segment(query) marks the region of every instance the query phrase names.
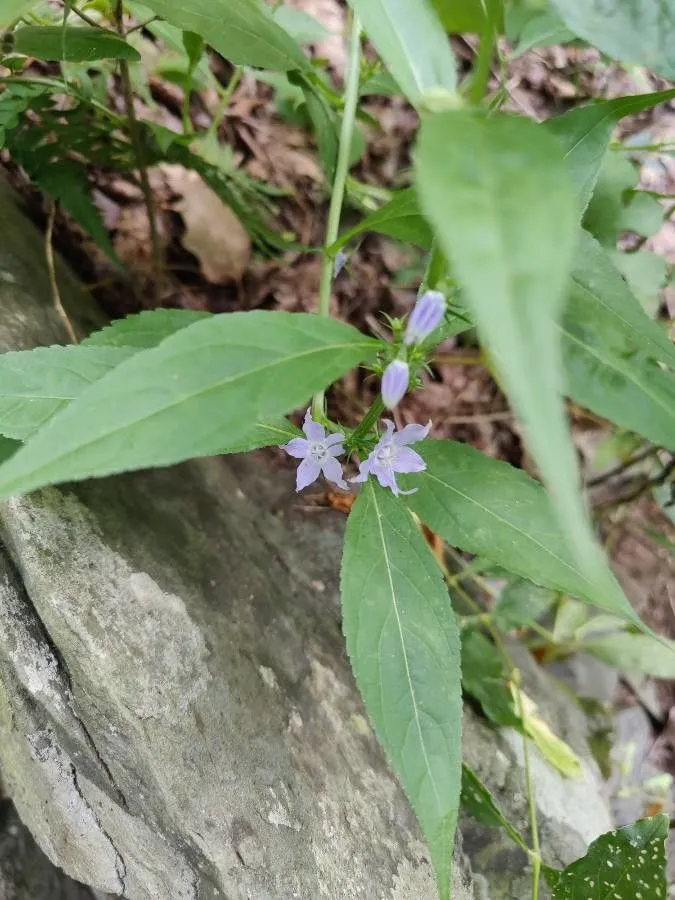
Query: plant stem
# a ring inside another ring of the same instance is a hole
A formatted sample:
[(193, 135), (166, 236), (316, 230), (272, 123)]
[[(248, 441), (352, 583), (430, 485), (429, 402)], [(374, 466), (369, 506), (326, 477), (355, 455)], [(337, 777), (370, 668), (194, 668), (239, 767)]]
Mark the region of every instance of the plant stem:
[(233, 94), (240, 82), (244, 69), (240, 66), (236, 66), (229, 82), (220, 95), (220, 100), (206, 134), (207, 137), (217, 137), (218, 128), (230, 104)]
[(348, 447), (352, 448), (371, 431), (384, 411), (384, 406), (381, 396), (378, 397), (367, 412), (362, 420), (348, 439)]
[[(155, 201), (149, 179), (147, 167), (144, 160), (144, 153), (141, 135), (138, 126), (134, 105), (134, 97), (128, 60), (120, 59), (120, 74), (130, 137), (137, 165), (141, 187), (144, 198), (149, 226), (153, 265), (155, 298), (158, 303), (161, 299), (163, 276), (163, 265), (162, 252), (157, 227), (157, 214)], [(116, 20), (117, 30), (121, 37), (125, 37), (123, 17), (124, 12), (122, 0), (117, 0), (116, 9)]]
[[(528, 739), (524, 733), (523, 738), (524, 765), (527, 790), (532, 847), (530, 854), (533, 869), (532, 874), (532, 900), (539, 900), (539, 886), (541, 870), (541, 857), (536, 806), (534, 794)], [(515, 693), (517, 700), (517, 712), (520, 718), (524, 720), (524, 711), (520, 689), (520, 671), (514, 670), (513, 675), (516, 688)]]
[(54, 306), (71, 343), (77, 344), (78, 340), (75, 331), (63, 305), (58, 283), (53, 248), (53, 234), (56, 212), (56, 205), (54, 201), (50, 201), (45, 239), (45, 255), (50, 285)]
[[(333, 256), (328, 252), (328, 248), (337, 240), (348, 171), (354, 125), (359, 94), (361, 51), (361, 27), (358, 15), (354, 13), (352, 19), (349, 52), (349, 66), (344, 95), (344, 109), (340, 134), (338, 152), (330, 202), (324, 244), (318, 307), (318, 315), (329, 316), (334, 266)], [(312, 405), (315, 415), (323, 415), (324, 407), (324, 391), (315, 393)]]
[(473, 72), (469, 93), (469, 99), (475, 105), (481, 104), (487, 89), (490, 76), (494, 46), (494, 28), (490, 15), (481, 36), (475, 68)]

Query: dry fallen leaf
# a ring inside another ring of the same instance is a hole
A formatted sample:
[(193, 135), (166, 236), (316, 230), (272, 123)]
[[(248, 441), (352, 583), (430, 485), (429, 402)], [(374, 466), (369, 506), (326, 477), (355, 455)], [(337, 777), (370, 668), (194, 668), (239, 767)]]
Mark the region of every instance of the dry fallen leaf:
[(182, 217), (186, 229), (182, 237), (183, 246), (198, 259), (202, 273), (209, 282), (216, 284), (231, 281), (240, 282), (250, 262), (252, 248), (251, 239), (235, 214), (201, 178), (198, 174), (176, 165), (166, 165), (161, 167), (173, 192), (181, 198), (171, 205)]

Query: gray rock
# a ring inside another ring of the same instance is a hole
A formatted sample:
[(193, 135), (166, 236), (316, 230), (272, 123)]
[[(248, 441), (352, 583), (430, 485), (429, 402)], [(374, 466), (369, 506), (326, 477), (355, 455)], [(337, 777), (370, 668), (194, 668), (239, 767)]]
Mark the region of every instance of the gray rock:
[[(276, 472), (262, 455), (250, 454), (41, 491), (0, 505), (0, 534), (5, 548), (0, 558), (0, 769), (18, 812), (52, 862), (96, 890), (137, 900), (302, 900), (367, 898), (371, 900), (432, 900), (436, 895), (427, 856), (412, 814), (370, 730), (346, 660), (339, 622), (338, 575), (343, 518), (334, 511), (300, 509), (289, 472)], [(527, 658), (522, 659), (526, 685), (554, 729), (585, 756), (583, 782), (564, 781), (533, 751), (535, 784), (546, 861), (567, 864), (610, 824), (577, 710)], [(60, 333), (38, 265), (38, 240), (6, 202), (4, 219), (25, 230), (18, 248), (6, 241), (0, 252), (2, 316), (0, 339), (7, 348), (48, 342)], [(455, 900), (495, 900), (528, 897), (527, 860), (497, 832), (463, 820), (455, 860)], [(521, 740), (508, 732), (498, 734), (469, 710), (465, 722), (465, 756), (519, 827), (527, 828)], [(94, 317), (66, 272), (72, 315)]]

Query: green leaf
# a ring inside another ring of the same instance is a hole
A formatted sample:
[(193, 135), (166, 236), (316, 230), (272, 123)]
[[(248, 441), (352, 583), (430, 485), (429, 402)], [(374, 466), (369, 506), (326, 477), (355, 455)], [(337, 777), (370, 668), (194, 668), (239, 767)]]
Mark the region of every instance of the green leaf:
[(626, 253), (616, 250), (610, 253), (611, 260), (626, 280), (635, 296), (639, 301), (642, 308), (648, 315), (650, 319), (658, 315), (661, 304), (661, 297), (660, 292), (667, 282), (668, 276), (668, 264), (662, 255), (641, 248), (638, 252)]
[(629, 160), (618, 153), (613, 152), (606, 155), (600, 171), (594, 193), (584, 216), (584, 228), (588, 231), (604, 246), (614, 249), (619, 238), (624, 231), (631, 231), (648, 238), (659, 229), (663, 222), (663, 208), (656, 198), (643, 191), (634, 190), (640, 173)]
[(300, 44), (316, 43), (330, 37), (330, 32), (310, 14), (300, 9), (293, 8), (282, 3), (273, 10), (272, 14), (275, 21)]
[(299, 86), (304, 94), (306, 109), (311, 121), (316, 139), (320, 162), (327, 179), (332, 181), (337, 160), (339, 141), (340, 125), (335, 110), (330, 106), (322, 92), (315, 86), (312, 80), (305, 77), (300, 73), (289, 73), (290, 84)]
[(569, 29), (607, 55), (623, 62), (643, 66), (672, 80), (675, 76), (675, 49), (672, 42), (672, 36), (675, 32), (675, 6), (668, 0), (551, 0), (553, 6)]
[(502, 631), (508, 631), (535, 623), (555, 604), (557, 598), (555, 593), (549, 589), (543, 588), (527, 580), (517, 580), (507, 585), (501, 592), (498, 600), (492, 611), (493, 622)]
[(144, 5), (177, 27), (200, 35), (216, 50), (232, 63), (284, 71), (295, 69), (305, 70), (310, 68), (310, 63), (300, 47), (274, 19), (258, 0), (144, 0)]
[(573, 863), (559, 874), (553, 888), (553, 900), (637, 900), (666, 900), (667, 889), (665, 844), (669, 831), (669, 820), (667, 815), (659, 815), (616, 830), (603, 835), (591, 844), (585, 856)]
[(503, 27), (503, 5), (502, 0), (433, 0), (433, 5), (447, 31), (454, 33), (470, 32), (482, 33), (490, 16), (495, 23), (495, 27), (499, 32)]
[(504, 114), (485, 115), (474, 111), (452, 111), (426, 117), (414, 160), (421, 206), (436, 227), (440, 243), (477, 322), (478, 332), (526, 430), (528, 444), (552, 496), (557, 516), (580, 566), (600, 594), (612, 594), (616, 587), (587, 522), (579, 488), (576, 453), (569, 434), (562, 401), (563, 377), (559, 330), (555, 326), (564, 306), (567, 282), (578, 233), (576, 201), (558, 142), (530, 120)]
[(117, 347), (133, 347), (139, 349), (154, 347), (166, 338), (188, 326), (205, 319), (211, 318), (211, 313), (180, 309), (157, 309), (139, 313), (117, 320), (100, 330), (89, 335), (79, 346), (94, 347), (108, 346)]
[(7, 28), (20, 18), (30, 12), (33, 8), (38, 6), (39, 0), (0, 0), (0, 28)]
[(188, 58), (188, 71), (193, 74), (200, 62), (205, 50), (205, 43), (204, 38), (200, 35), (190, 31), (184, 31), (182, 35), (183, 46)]
[(442, 900), (449, 900), (451, 862), (461, 783), (461, 730), (460, 649), (456, 622), (436, 561), (407, 509), (398, 499), (369, 480), (364, 486), (350, 514), (347, 524), (341, 577), (343, 624), (351, 665), (377, 735), (415, 811), (428, 844)]
[(124, 348), (69, 346), (54, 346), (25, 351), (3, 353), (0, 357), (0, 434), (24, 442), (91, 385), (129, 357), (135, 351)]
[(140, 54), (121, 37), (113, 32), (90, 27), (56, 26), (24, 26), (13, 33), (13, 51), (28, 56), (48, 61), (91, 62), (104, 59), (124, 59), (132, 61), (140, 61)]
[(312, 315), (257, 311), (217, 315), (180, 330), (156, 347), (138, 353), (97, 382), (47, 424), (0, 471), (0, 494), (4, 496), (25, 492), (39, 486), (146, 467), (168, 465), (190, 457), (214, 454), (242, 438), (259, 422), (272, 420), (303, 404), (314, 391), (323, 388), (359, 362), (370, 357), (377, 345), (354, 329), (337, 321)]
[(614, 128), (621, 118), (641, 112), (675, 97), (675, 90), (606, 100), (575, 108), (560, 116), (549, 119), (541, 127), (555, 135), (561, 142), (579, 197), (579, 203), (582, 213), (586, 208), (594, 189)]
[(574, 39), (575, 35), (564, 26), (559, 17), (547, 10), (542, 11), (525, 7), (509, 7), (506, 18), (506, 28), (507, 38), (515, 46), (510, 58), (515, 59), (532, 49), (567, 43)]
[(19, 441), (4, 437), (3, 435), (0, 435), (0, 463), (4, 462), (8, 459), (18, 450), (21, 445)]
[(391, 200), (382, 207), (364, 218), (360, 223), (342, 234), (330, 249), (330, 253), (335, 253), (360, 234), (371, 232), (383, 234), (402, 241), (413, 243), (425, 249), (430, 248), (433, 240), (431, 229), (421, 213), (415, 187), (408, 187), (395, 193)]
[(351, 6), (360, 17), (365, 31), (394, 78), (409, 101), (415, 106), (419, 106), (423, 96), (428, 91), (440, 87), (454, 94), (457, 86), (456, 63), (444, 30), (429, 0), (349, 0)]
[(523, 713), (523, 725), (525, 733), (530, 737), (546, 760), (564, 776), (570, 778), (581, 778), (582, 768), (581, 760), (572, 748), (552, 731), (547, 721), (539, 715), (536, 703), (526, 694), (521, 689), (518, 694)]
[(524, 839), (517, 830), (498, 807), (491, 794), (468, 764), (462, 763), (462, 779), (461, 802), (462, 808), (475, 819), (488, 826), (502, 828), (518, 846), (527, 851), (528, 847)]
[(557, 521), (549, 496), (541, 485), (522, 471), (492, 458), (465, 444), (449, 441), (427, 440), (417, 448), (429, 468), (424, 472), (401, 480), (405, 487), (419, 490), (405, 499), (407, 504), (426, 524), (449, 544), (491, 560), (505, 569), (543, 586), (581, 597), (603, 609), (632, 617), (619, 585), (613, 580), (611, 592), (598, 591), (579, 566)]
[(478, 701), (487, 718), (498, 725), (506, 727), (522, 728), (522, 723), (515, 709), (513, 697), (502, 661), (493, 643), (480, 632), (474, 629), (463, 630), (461, 637), (461, 659), (462, 683), (464, 691)]
[(624, 672), (637, 672), (661, 679), (675, 679), (675, 642), (668, 640), (668, 646), (664, 646), (665, 638), (657, 641), (647, 635), (623, 631), (596, 637), (582, 644), (583, 649), (600, 659)]

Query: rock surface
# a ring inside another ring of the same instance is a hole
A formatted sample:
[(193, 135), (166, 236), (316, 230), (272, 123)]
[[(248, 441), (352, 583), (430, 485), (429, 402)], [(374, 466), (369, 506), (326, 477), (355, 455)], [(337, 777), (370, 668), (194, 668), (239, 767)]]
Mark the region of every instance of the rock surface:
[[(343, 518), (334, 511), (303, 509), (292, 491), (292, 473), (273, 471), (268, 461), (255, 455), (198, 461), (169, 469), (44, 490), (0, 505), (0, 771), (20, 815), (51, 862), (98, 891), (135, 900), (320, 900), (434, 900), (434, 883), (415, 820), (372, 735), (349, 670), (339, 624), (338, 577)], [(566, 781), (532, 751), (545, 860), (552, 864), (569, 863), (600, 832), (611, 826), (578, 711), (530, 661), (523, 659), (526, 685), (552, 727), (584, 756), (584, 780)], [(49, 343), (63, 337), (41, 265), (41, 241), (1, 191), (5, 226), (0, 243), (0, 345), (5, 349)], [(454, 900), (517, 900), (529, 896), (527, 859), (499, 832), (463, 818), (456, 853)], [(528, 831), (521, 739), (507, 732), (498, 734), (469, 709), (465, 721), (465, 755), (519, 828)], [(62, 272), (62, 293), (82, 333), (98, 319), (73, 279)]]

